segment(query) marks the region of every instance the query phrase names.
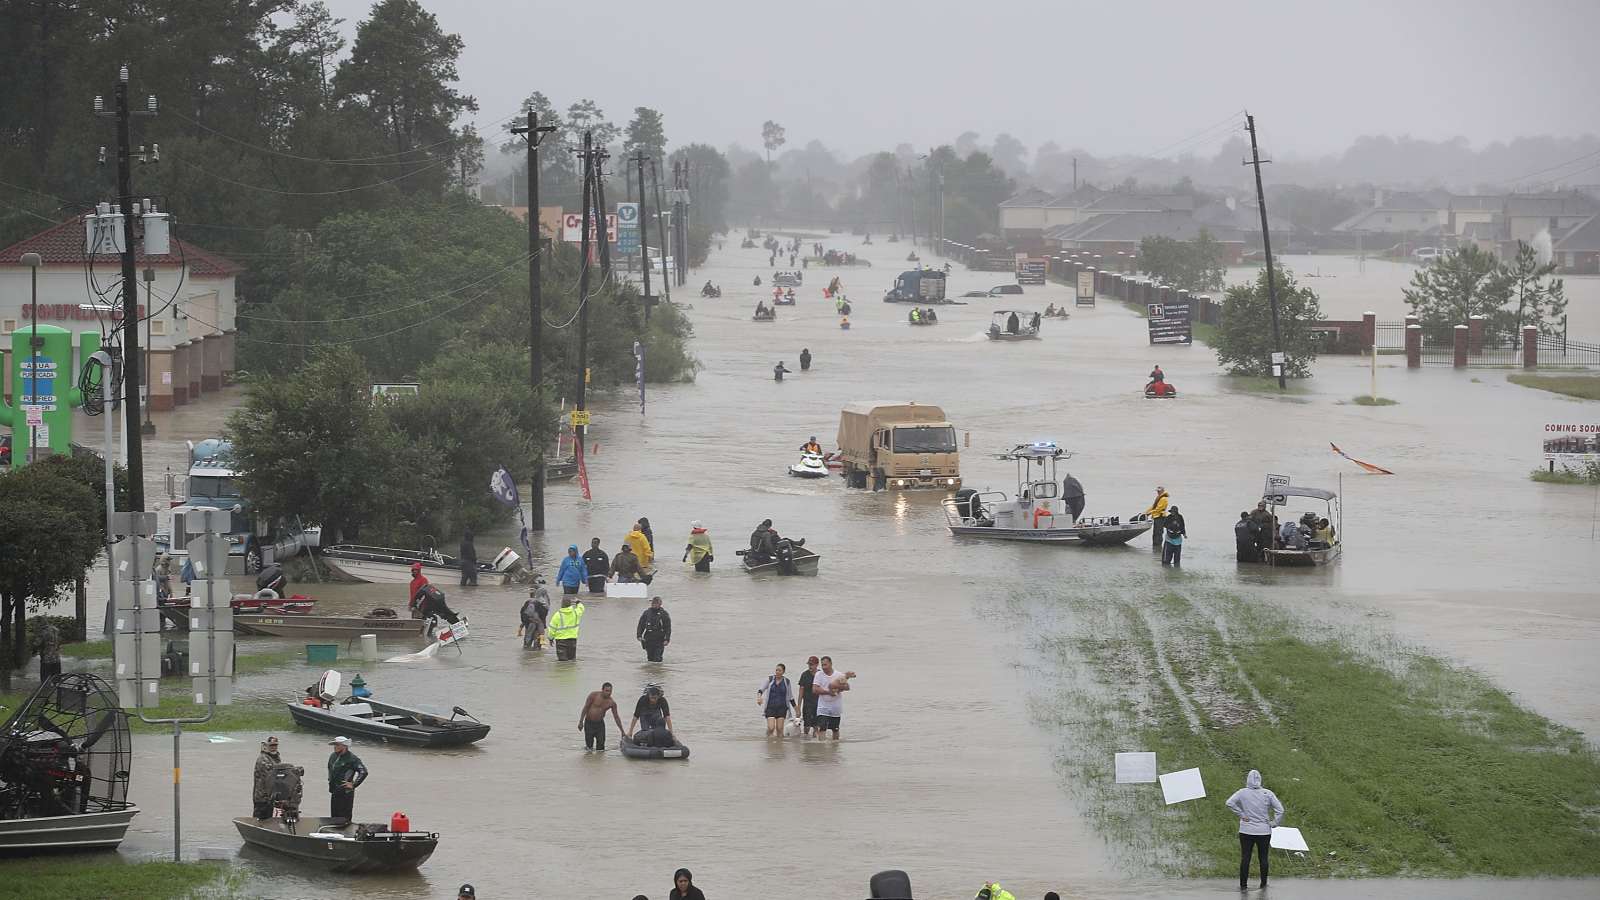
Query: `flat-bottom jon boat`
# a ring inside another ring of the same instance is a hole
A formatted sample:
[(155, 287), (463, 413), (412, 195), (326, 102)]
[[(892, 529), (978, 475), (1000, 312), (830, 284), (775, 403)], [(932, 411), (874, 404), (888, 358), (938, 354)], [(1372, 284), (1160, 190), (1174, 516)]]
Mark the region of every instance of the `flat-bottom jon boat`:
[(466, 745), (481, 739), (489, 733), (490, 726), (477, 721), (458, 707), (452, 712), (469, 717), (469, 721), (458, 721), (453, 714), (449, 718), (365, 697), (358, 700), (348, 700), (325, 707), (295, 703), (287, 704), (292, 718), (298, 724), (335, 735), (352, 735), (419, 747), (445, 747)]
[(236, 632), (244, 634), (297, 638), (302, 637), (321, 637), (354, 638), (364, 634), (376, 634), (380, 640), (421, 636), (426, 624), (426, 619), (377, 617), (250, 614), (236, 614), (233, 619)]
[(292, 825), (284, 818), (259, 819), (244, 815), (233, 820), (243, 840), (248, 844), (289, 856), (317, 863), (333, 871), (359, 874), (415, 869), (427, 860), (437, 848), (439, 834), (425, 832), (393, 832), (384, 824), (339, 823), (331, 818), (302, 817)]

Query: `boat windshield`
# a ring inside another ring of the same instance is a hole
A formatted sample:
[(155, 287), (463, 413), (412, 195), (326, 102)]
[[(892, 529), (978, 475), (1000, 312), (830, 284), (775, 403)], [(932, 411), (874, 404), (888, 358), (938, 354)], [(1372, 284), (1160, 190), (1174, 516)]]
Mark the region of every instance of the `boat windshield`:
[(893, 429), (893, 452), (916, 453), (951, 453), (957, 451), (956, 437), (953, 426), (942, 425), (936, 426), (898, 427)]

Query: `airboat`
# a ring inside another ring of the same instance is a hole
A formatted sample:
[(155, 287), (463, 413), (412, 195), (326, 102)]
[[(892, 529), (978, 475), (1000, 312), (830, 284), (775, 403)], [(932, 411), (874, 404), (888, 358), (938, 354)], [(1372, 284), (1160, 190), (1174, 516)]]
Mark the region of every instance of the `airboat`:
[(1018, 487), (1015, 498), (998, 491), (981, 492), (965, 488), (942, 502), (949, 530), (955, 536), (1042, 543), (1108, 546), (1124, 544), (1153, 527), (1149, 520), (1122, 520), (1119, 516), (1074, 518), (1064, 501), (1059, 499), (1060, 485), (1057, 476), (1057, 462), (1072, 455), (1053, 441), (1036, 441), (996, 455), (998, 459), (1016, 462)]
[(126, 801), (132, 748), (127, 718), (111, 685), (92, 674), (68, 673), (47, 678), (0, 729), (0, 853), (19, 854), (66, 850), (109, 849), (119, 845), (139, 807)]

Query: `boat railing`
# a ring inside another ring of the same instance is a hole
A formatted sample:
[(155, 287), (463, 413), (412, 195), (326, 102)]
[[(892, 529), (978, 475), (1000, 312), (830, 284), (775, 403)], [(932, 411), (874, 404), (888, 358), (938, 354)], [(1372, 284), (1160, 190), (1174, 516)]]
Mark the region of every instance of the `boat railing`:
[(982, 518), (965, 515), (961, 508), (969, 502), (978, 503), (980, 513), (984, 510), (1008, 502), (1010, 498), (1004, 492), (996, 491), (987, 491), (970, 495), (970, 501), (959, 501), (954, 497), (947, 497), (942, 500), (941, 505), (948, 524), (953, 527), (976, 527), (993, 520), (987, 516)]

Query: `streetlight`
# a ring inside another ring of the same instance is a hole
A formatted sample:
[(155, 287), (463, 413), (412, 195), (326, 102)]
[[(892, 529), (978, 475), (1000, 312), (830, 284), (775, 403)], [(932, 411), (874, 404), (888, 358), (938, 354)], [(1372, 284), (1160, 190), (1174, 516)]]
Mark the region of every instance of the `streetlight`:
[[(38, 367), (39, 354), (42, 344), (37, 333), (38, 317), (37, 276), (39, 267), (42, 263), (42, 257), (37, 252), (29, 252), (21, 255), (20, 262), (31, 269), (31, 332), (29, 344), (29, 357), (25, 364), (28, 375), (29, 391), (29, 400), (27, 408), (28, 419), (36, 419), (42, 415), (42, 411), (38, 409), (38, 380), (40, 373)], [(28, 460), (30, 464), (36, 460), (37, 452), (37, 421), (28, 421), (29, 439), (29, 449)]]

